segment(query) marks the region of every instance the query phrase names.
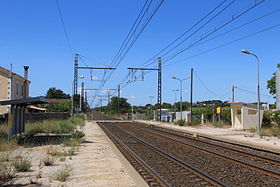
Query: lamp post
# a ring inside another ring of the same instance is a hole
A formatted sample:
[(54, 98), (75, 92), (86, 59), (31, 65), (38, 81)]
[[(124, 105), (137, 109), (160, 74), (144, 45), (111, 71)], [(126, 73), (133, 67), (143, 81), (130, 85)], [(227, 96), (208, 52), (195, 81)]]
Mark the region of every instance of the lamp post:
[(171, 90), (174, 92), (174, 109), (176, 113), (176, 107), (175, 106), (177, 99), (177, 92), (180, 90), (176, 89)]
[(182, 85), (183, 81), (188, 79), (189, 77), (188, 78), (180, 79), (174, 76), (173, 76), (170, 78), (180, 81), (180, 118), (182, 121)]
[(254, 56), (256, 58), (257, 66), (257, 103), (258, 117), (257, 132), (261, 131), (260, 130), (261, 123), (260, 116), (260, 93), (259, 78), (259, 60), (258, 56), (244, 49), (242, 49), (241, 52), (246, 54)]

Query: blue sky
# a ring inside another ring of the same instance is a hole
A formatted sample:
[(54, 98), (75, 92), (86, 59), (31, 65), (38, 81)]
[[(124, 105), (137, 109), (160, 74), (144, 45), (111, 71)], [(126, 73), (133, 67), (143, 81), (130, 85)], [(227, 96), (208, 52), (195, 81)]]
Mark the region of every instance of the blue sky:
[[(173, 59), (168, 63), (180, 62), (163, 68), (163, 102), (174, 102), (174, 94), (171, 90), (179, 88), (179, 82), (169, 78), (175, 76), (182, 78), (190, 76), (190, 68), (194, 68), (195, 73), (211, 92), (204, 87), (195, 75), (194, 80), (194, 100), (199, 101), (213, 99), (230, 100), (231, 94), (231, 86), (236, 85), (241, 88), (252, 91), (256, 91), (256, 66), (255, 59), (251, 56), (243, 54), (239, 51), (244, 48), (258, 55), (260, 59), (260, 80), (262, 100), (274, 103), (274, 99), (270, 96), (266, 87), (266, 81), (270, 79), (280, 60), (279, 51), (280, 27), (269, 30), (195, 57), (189, 58), (194, 55), (274, 25), (279, 24), (280, 11), (225, 35), (190, 49)], [(73, 57), (69, 51), (55, 0), (42, 1), (30, 0), (23, 1), (19, 0), (1, 0), (0, 4), (1, 8), (0, 15), (1, 19), (0, 42), (0, 66), (7, 68), (12, 62), (15, 72), (22, 74), (24, 65), (30, 65), (31, 96), (44, 95), (49, 87), (58, 87), (67, 93), (71, 93), (71, 85), (73, 74)], [(90, 66), (99, 67), (110, 64), (120, 46), (145, 2), (145, 0), (132, 1), (128, 0), (111, 1), (107, 0), (100, 1), (94, 0), (60, 0), (60, 5), (72, 48), (74, 53), (78, 53), (90, 59), (84, 61)], [(219, 4), (223, 0), (174, 0), (165, 0), (160, 8), (113, 75), (103, 89), (114, 88), (128, 72), (126, 67), (137, 67), (154, 55)], [(135, 96), (134, 103), (138, 105), (143, 105), (150, 102), (149, 96), (154, 96), (153, 102), (156, 102), (157, 86), (157, 72), (151, 72), (144, 77), (144, 81), (138, 81), (123, 88), (122, 96), (126, 97)], [(256, 18), (280, 8), (280, 0), (267, 0), (266, 1), (222, 29), (210, 37), (220, 34)], [(217, 25), (221, 24), (247, 7), (254, 1), (248, 1), (236, 0), (233, 5), (185, 43), (184, 47), (198, 39)], [(257, 99), (255, 94), (236, 89), (236, 101), (253, 102)], [(81, 69), (78, 74), (86, 76), (83, 80), (87, 88), (95, 88), (99, 87), (99, 82), (90, 80), (90, 71)], [(189, 81), (185, 81), (184, 86), (184, 100), (189, 100)], [(101, 78), (104, 71), (93, 71), (91, 75)], [(89, 99), (95, 94), (90, 92)]]

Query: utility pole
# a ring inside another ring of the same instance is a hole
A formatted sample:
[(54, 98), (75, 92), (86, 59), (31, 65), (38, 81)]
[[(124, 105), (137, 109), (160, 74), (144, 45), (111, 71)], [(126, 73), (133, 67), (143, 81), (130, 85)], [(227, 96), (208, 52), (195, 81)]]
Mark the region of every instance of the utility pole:
[(78, 103), (77, 99), (78, 91), (78, 69), (85, 69), (94, 70), (92, 69), (99, 70), (114, 70), (117, 68), (111, 68), (95, 67), (79, 67), (78, 58), (79, 58), (79, 54), (75, 54), (74, 63), (74, 71), (73, 88), (74, 86), (73, 91), (73, 97), (72, 95), (73, 100), (72, 103), (73, 101), (72, 107), (73, 105), (72, 112), (72, 113), (76, 113), (78, 110)]
[[(84, 102), (87, 110), (88, 107), (87, 106), (87, 91), (85, 91), (85, 100)], [(86, 112), (87, 112), (87, 111), (86, 110)]]
[(232, 102), (236, 101), (235, 100), (235, 88), (236, 88), (233, 84), (232, 89)]
[(72, 107), (73, 113), (76, 113), (77, 109), (77, 103), (76, 101), (78, 93), (78, 58), (79, 54), (75, 54), (74, 61), (74, 78), (73, 83), (74, 81), (73, 86), (74, 86), (73, 91), (74, 92), (73, 95), (73, 109)]
[(157, 120), (160, 121), (161, 121), (161, 112), (162, 96), (162, 81), (161, 66), (161, 57), (158, 57), (158, 111)]
[(81, 87), (80, 101), (79, 110), (79, 112), (82, 112), (83, 108), (83, 104), (84, 92), (84, 82), (82, 82)]
[(158, 106), (157, 117), (157, 121), (161, 121), (161, 112), (162, 96), (162, 76), (161, 57), (158, 57), (158, 66), (157, 70), (156, 68), (126, 68), (132, 71), (138, 70), (145, 71), (158, 71), (158, 92), (157, 96), (158, 94), (157, 101)]
[(120, 85), (119, 83), (118, 88), (118, 102), (117, 100), (118, 104), (117, 108), (118, 114), (118, 118), (120, 114), (120, 88), (121, 90)]
[(190, 109), (190, 120), (192, 123), (192, 116), (193, 102), (193, 68), (191, 68), (191, 81), (190, 96), (190, 106), (191, 104)]

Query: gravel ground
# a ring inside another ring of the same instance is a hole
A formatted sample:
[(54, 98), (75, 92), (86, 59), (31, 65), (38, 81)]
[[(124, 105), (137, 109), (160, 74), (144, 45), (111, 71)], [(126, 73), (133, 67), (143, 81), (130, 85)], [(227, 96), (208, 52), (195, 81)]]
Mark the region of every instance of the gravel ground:
[[(12, 157), (16, 157), (20, 156), (29, 159), (31, 162), (31, 168), (26, 172), (22, 172), (16, 173), (16, 176), (10, 181), (0, 185), (7, 186), (15, 185), (18, 186), (54, 186), (52, 187), (61, 186), (103, 186), (101, 187), (108, 186), (132, 187), (137, 186), (133, 178), (129, 174), (112, 150), (100, 129), (96, 123), (93, 122), (87, 123), (83, 130), (86, 134), (85, 142), (79, 147), (76, 156), (67, 156), (64, 161), (57, 158), (52, 166), (45, 166), (39, 167), (41, 160), (47, 156), (47, 152), (56, 150), (60, 152), (69, 150), (70, 148), (59, 145), (45, 146), (41, 146), (30, 148), (21, 147), (18, 149), (11, 152)], [(73, 169), (70, 176), (65, 183), (53, 179), (54, 174), (57, 170), (62, 168), (67, 165)]]
[(124, 123), (121, 123), (122, 128), (130, 131), (134, 133), (134, 134), (160, 148), (181, 159), (190, 163), (224, 182), (233, 186), (279, 186), (280, 182), (279, 180), (266, 175), (264, 175), (228, 161), (222, 160), (221, 158), (210, 155), (202, 151), (198, 151), (190, 147), (183, 146), (179, 145), (175, 145), (174, 142), (167, 141), (159, 137), (155, 138), (155, 136), (144, 133), (140, 130), (134, 129), (128, 126)]

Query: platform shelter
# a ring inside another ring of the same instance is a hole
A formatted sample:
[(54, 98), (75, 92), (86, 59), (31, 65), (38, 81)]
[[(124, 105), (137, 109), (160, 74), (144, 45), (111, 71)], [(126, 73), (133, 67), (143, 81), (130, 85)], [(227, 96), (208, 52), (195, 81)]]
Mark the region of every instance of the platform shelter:
[[(256, 129), (258, 124), (258, 114), (257, 105), (248, 103), (238, 102), (229, 102), (231, 105), (231, 116), (232, 128), (238, 130), (252, 129)], [(263, 113), (263, 107), (261, 107), (260, 110), (260, 120), (262, 123)]]
[(29, 105), (39, 104), (48, 103), (48, 99), (41, 97), (31, 97), (29, 98), (20, 99), (10, 100), (0, 101), (0, 105), (11, 105), (11, 109), (10, 112), (8, 116), (8, 131), (9, 137), (19, 134), (23, 133), (25, 130), (25, 117), (26, 107)]

